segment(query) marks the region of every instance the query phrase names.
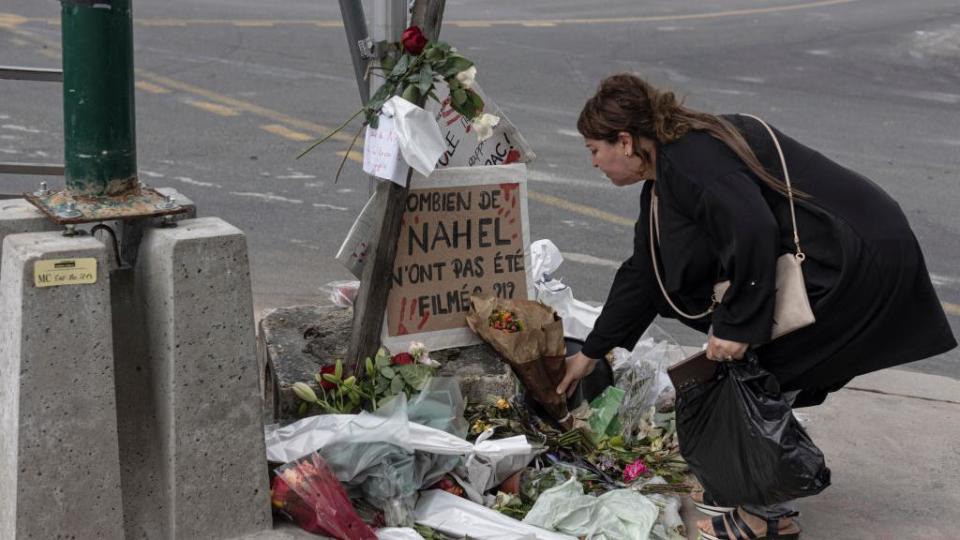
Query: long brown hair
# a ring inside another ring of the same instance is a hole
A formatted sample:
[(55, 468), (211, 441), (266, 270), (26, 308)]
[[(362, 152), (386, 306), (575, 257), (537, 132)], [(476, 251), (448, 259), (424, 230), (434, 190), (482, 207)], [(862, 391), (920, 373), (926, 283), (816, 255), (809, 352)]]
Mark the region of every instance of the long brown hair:
[(724, 143), (769, 187), (784, 195), (788, 193), (785, 183), (768, 172), (760, 162), (739, 131), (727, 121), (717, 116), (685, 108), (672, 92), (659, 90), (638, 76), (626, 72), (607, 77), (601, 83), (595, 95), (588, 100), (581, 111), (577, 124), (577, 129), (583, 137), (614, 143), (620, 132), (628, 132), (634, 140), (634, 151), (648, 162), (650, 158), (641, 148), (638, 137), (642, 136), (655, 141), (659, 144), (670, 144), (692, 130), (704, 131)]

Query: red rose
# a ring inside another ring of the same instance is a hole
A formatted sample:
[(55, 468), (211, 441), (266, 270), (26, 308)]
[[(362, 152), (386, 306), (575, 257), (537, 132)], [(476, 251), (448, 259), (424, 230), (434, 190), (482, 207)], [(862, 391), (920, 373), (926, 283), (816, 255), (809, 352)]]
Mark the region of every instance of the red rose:
[(410, 353), (406, 352), (402, 352), (397, 354), (392, 357), (392, 365), (406, 365), (413, 364), (415, 361), (414, 357)]
[(405, 50), (412, 55), (417, 55), (421, 53), (427, 44), (428, 41), (426, 37), (418, 26), (411, 26), (402, 32), (401, 42)]
[[(320, 387), (326, 390), (330, 390), (335, 389), (337, 385), (324, 379), (321, 376), (318, 381)], [(336, 369), (335, 365), (326, 365), (320, 368), (320, 375), (327, 374), (334, 374)]]

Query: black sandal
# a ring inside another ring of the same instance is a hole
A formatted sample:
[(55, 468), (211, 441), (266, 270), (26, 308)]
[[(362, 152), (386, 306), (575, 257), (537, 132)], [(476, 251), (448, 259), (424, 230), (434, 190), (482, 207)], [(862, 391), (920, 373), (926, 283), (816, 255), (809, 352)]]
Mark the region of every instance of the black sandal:
[(698, 511), (709, 516), (719, 516), (733, 511), (736, 507), (723, 506), (716, 503), (710, 495), (704, 491), (700, 491), (699, 493), (701, 501), (698, 501), (691, 493), (691, 500)]
[[(705, 540), (798, 540), (801, 532), (781, 533), (779, 529), (780, 519), (796, 517), (798, 513), (792, 512), (783, 516), (772, 518), (765, 518), (767, 529), (767, 534), (763, 536), (757, 535), (743, 519), (738, 509), (713, 517), (711, 523), (714, 535), (706, 533), (701, 529), (698, 536)], [(728, 528), (733, 534), (732, 538), (728, 533)]]

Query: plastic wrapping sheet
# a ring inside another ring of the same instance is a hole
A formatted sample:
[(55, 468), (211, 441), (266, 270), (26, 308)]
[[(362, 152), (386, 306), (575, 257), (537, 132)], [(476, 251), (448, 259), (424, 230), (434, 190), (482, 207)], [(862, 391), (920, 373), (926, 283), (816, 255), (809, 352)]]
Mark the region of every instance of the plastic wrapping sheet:
[(524, 522), (565, 533), (597, 540), (646, 540), (658, 517), (659, 509), (654, 503), (638, 492), (627, 489), (612, 490), (598, 497), (585, 495), (582, 486), (574, 477), (563, 484), (543, 492), (525, 518)]
[(415, 530), (411, 528), (392, 528), (388, 527), (377, 530), (376, 533), (378, 540), (424, 540), (424, 538)]
[(643, 418), (652, 406), (660, 410), (672, 410), (675, 397), (675, 391), (667, 373), (667, 368), (685, 358), (683, 348), (668, 334), (655, 325), (652, 325), (631, 351), (619, 348), (614, 350), (613, 366), (615, 385), (624, 390), (625, 394), (618, 410), (618, 418), (625, 435), (631, 439), (643, 422)]
[(546, 530), (511, 518), (496, 511), (462, 498), (440, 490), (423, 491), (415, 509), (416, 522), (444, 533), (456, 536), (465, 536), (477, 540), (578, 540), (574, 537)]
[(429, 176), (436, 167), (438, 160), (443, 154), (446, 146), (438, 125), (431, 113), (398, 96), (394, 96), (383, 104), (382, 114), (392, 116), (398, 143), (405, 162), (411, 167), (424, 176)]
[(552, 241), (544, 239), (533, 242), (530, 247), (531, 263), (529, 274), (534, 282), (536, 295), (535, 299), (554, 309), (563, 320), (564, 335), (583, 341), (592, 330), (601, 311), (601, 307), (595, 307), (574, 299), (572, 289), (557, 279), (551, 277), (563, 261), (562, 255), (557, 247)]
[(476, 441), (477, 453), (468, 460), (466, 465), (469, 483), (477, 492), (482, 493), (498, 485), (514, 473), (525, 468), (536, 455), (541, 453), (542, 449), (531, 446), (525, 436), (516, 436), (508, 438), (495, 440), (489, 439), (494, 433), (493, 429), (488, 429), (478, 437)]

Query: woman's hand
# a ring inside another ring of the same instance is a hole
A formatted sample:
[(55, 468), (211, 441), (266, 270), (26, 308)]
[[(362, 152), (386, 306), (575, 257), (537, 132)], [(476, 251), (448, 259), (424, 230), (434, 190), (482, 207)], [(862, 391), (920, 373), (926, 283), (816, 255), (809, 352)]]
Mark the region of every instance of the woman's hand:
[(566, 358), (566, 372), (563, 379), (555, 391), (561, 395), (565, 394), (569, 397), (573, 392), (576, 387), (576, 383), (585, 376), (592, 372), (596, 364), (596, 360), (588, 357), (579, 351), (574, 355)]
[(715, 361), (730, 361), (742, 359), (745, 353), (748, 348), (749, 344), (721, 339), (711, 335), (708, 339), (707, 347), (706, 351), (708, 359)]

